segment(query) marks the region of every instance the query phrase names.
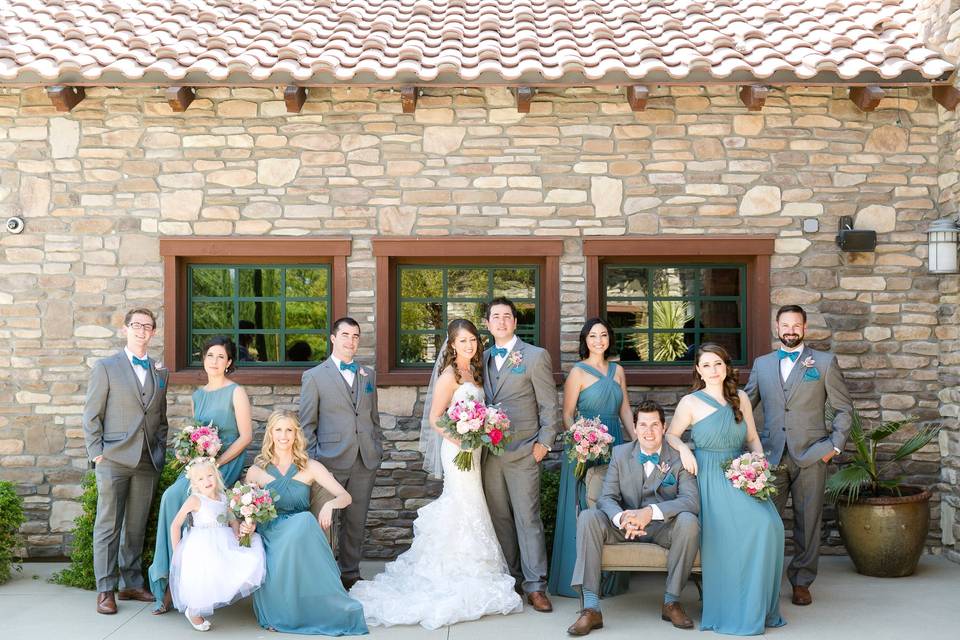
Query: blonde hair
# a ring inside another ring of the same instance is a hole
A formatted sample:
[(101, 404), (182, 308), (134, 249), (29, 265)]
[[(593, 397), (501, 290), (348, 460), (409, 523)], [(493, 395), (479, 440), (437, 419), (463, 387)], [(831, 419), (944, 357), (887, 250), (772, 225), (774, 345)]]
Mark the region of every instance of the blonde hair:
[(255, 459), (254, 464), (263, 469), (273, 462), (275, 455), (275, 446), (272, 435), (273, 428), (281, 421), (288, 420), (295, 426), (295, 435), (293, 447), (293, 461), (299, 471), (306, 468), (309, 458), (306, 452), (306, 440), (300, 425), (297, 414), (289, 410), (277, 409), (269, 416), (260, 454)]
[(216, 488), (215, 495), (219, 496), (225, 494), (225, 488), (224, 483), (215, 459), (210, 457), (197, 457), (188, 462), (185, 473), (190, 482), (191, 494), (196, 494), (195, 485), (196, 476), (198, 471), (210, 467), (214, 470), (216, 481)]

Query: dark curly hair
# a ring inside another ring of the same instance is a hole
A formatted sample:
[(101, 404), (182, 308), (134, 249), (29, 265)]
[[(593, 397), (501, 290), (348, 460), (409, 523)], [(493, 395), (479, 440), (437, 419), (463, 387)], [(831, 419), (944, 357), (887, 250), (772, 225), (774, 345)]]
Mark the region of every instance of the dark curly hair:
[(214, 346), (222, 346), (225, 350), (230, 363), (225, 372), (227, 374), (233, 373), (236, 369), (236, 351), (234, 343), (229, 337), (223, 336), (214, 336), (205, 343), (202, 350), (202, 355), (205, 358), (208, 351)]
[(454, 346), (454, 342), (460, 332), (465, 330), (472, 334), (477, 340), (477, 346), (476, 351), (470, 361), (470, 369), (476, 383), (482, 387), (483, 383), (482, 348), (482, 342), (479, 332), (476, 327), (471, 321), (464, 319), (455, 319), (448, 324), (447, 335), (447, 348), (443, 355), (442, 365), (440, 371), (444, 371), (447, 366), (453, 365), (456, 383), (462, 384), (460, 369), (455, 365), (456, 353)]
[(703, 389), (706, 385), (696, 368), (703, 354), (714, 354), (721, 358), (726, 368), (726, 376), (723, 382), (723, 396), (732, 409), (734, 414), (735, 422), (740, 423), (743, 419), (743, 413), (740, 408), (740, 401), (738, 393), (738, 371), (732, 367), (730, 355), (724, 347), (715, 343), (703, 343), (697, 351), (693, 374), (693, 391)]

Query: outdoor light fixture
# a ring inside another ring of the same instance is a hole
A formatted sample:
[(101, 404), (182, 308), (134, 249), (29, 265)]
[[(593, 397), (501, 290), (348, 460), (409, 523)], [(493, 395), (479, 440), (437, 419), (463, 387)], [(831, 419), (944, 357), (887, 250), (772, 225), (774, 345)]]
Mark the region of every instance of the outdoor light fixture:
[(953, 219), (946, 218), (935, 221), (928, 227), (928, 269), (930, 273), (958, 273), (958, 236), (960, 236), (960, 228)]
[(848, 252), (871, 252), (875, 250), (877, 242), (876, 231), (872, 230), (857, 230), (853, 229), (853, 218), (850, 216), (841, 216), (839, 220), (839, 227), (836, 241), (841, 250)]

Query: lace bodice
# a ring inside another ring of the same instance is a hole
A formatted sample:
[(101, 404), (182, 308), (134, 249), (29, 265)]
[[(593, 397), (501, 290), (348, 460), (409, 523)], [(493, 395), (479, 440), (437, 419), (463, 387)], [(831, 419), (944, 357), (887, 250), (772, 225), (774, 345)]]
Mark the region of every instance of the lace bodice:
[(472, 399), (478, 402), (484, 402), (484, 394), (483, 390), (471, 382), (467, 382), (460, 385), (455, 391), (451, 401), (451, 405), (461, 400), (468, 399)]

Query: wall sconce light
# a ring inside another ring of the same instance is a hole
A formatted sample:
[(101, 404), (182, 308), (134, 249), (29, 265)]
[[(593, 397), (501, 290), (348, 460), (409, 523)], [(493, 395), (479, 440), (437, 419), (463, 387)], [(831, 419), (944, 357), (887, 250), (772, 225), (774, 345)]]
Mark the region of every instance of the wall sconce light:
[(871, 252), (875, 250), (877, 242), (876, 231), (872, 230), (857, 230), (853, 229), (853, 218), (850, 216), (841, 216), (839, 220), (839, 227), (836, 242), (842, 251), (851, 252)]
[(949, 218), (935, 221), (928, 227), (928, 269), (930, 273), (958, 273), (958, 237), (960, 237), (960, 228), (954, 220)]

